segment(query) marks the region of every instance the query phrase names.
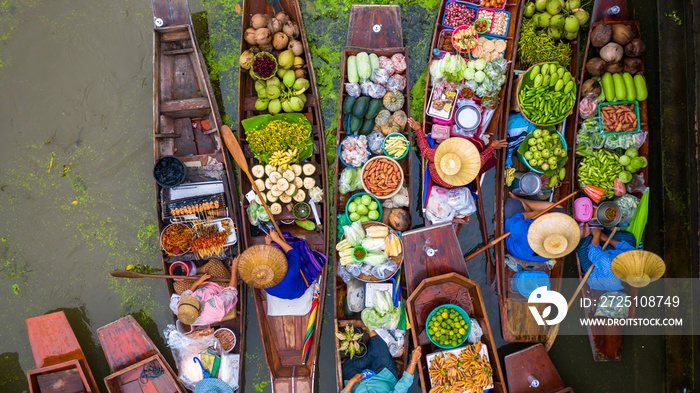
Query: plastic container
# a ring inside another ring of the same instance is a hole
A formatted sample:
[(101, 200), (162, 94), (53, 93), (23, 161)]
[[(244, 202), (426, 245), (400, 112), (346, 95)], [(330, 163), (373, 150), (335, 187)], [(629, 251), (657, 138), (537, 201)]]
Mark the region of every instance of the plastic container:
[(592, 219), (593, 211), (593, 207), (591, 199), (587, 197), (579, 197), (574, 202), (574, 218), (579, 222), (588, 222)]
[(475, 25), (478, 21), (485, 21), (486, 23), (486, 28), (483, 30), (482, 31), (476, 30), (476, 26), (475, 29), (478, 34), (482, 34), (487, 33), (490, 31), (492, 22), (492, 17), (491, 19), (482, 17), (481, 18), (477, 18), (474, 22)]
[(222, 350), (227, 353), (234, 349), (237, 342), (237, 339), (235, 333), (231, 330), (227, 328), (219, 328), (214, 331), (214, 334), (218, 341), (218, 337), (216, 337), (217, 333), (222, 332), (226, 332), (230, 333), (233, 337), (233, 345), (228, 349), (223, 348), (223, 344), (222, 346)]
[[(465, 54), (470, 54), (473, 49), (466, 51), (463, 51), (459, 49), (455, 45), (454, 38), (457, 33), (461, 30), (464, 30), (470, 27), (471, 25), (462, 25), (460, 26), (455, 28), (451, 38), (452, 45), (457, 52)], [(476, 33), (474, 38), (478, 40), (480, 34)]]
[(440, 308), (452, 309), (456, 310), (463, 319), (468, 322), (466, 333), (460, 340), (458, 345), (454, 346), (449, 345), (447, 346), (442, 345), (437, 342), (433, 340), (432, 336), (429, 332), (427, 335), (431, 342), (438, 347), (445, 349), (450, 349), (458, 347), (462, 345), (467, 339), (471, 331), (471, 320), (469, 316), (465, 310), (458, 306), (450, 304), (446, 304), (435, 308), (429, 315), (426, 321), (426, 328), (430, 322)]
[[(488, 33), (481, 33), (485, 36), (498, 37), (507, 37), (509, 29), (511, 16), (510, 12), (503, 9), (483, 8), (482, 9), (496, 12), (495, 13), (492, 19), (489, 31)], [(494, 25), (495, 18), (498, 13), (503, 13), (507, 14), (506, 26), (506, 30), (504, 34), (496, 34), (490, 31), (493, 29)], [(477, 13), (477, 17), (479, 16)], [(505, 8), (505, 2), (504, 5)]]
[[(602, 120), (599, 123), (599, 129), (601, 134), (606, 135), (614, 135), (633, 134), (641, 132), (641, 125), (639, 109), (639, 103), (636, 99), (635, 101), (619, 101), (600, 103), (598, 106), (598, 118)], [(604, 132), (604, 126), (601, 115), (601, 111), (602, 107), (610, 105), (616, 105), (619, 104), (634, 104), (634, 109), (637, 119), (637, 126), (636, 130), (632, 131), (618, 132)]]
[[(359, 245), (353, 248), (351, 256), (353, 261), (358, 262), (362, 262), (366, 259), (367, 255), (367, 251), (363, 246)], [(362, 255), (359, 258), (358, 255)]]
[[(447, 6), (453, 3), (455, 3), (466, 6), (474, 11), (475, 18), (473, 19), (476, 19), (478, 11), (480, 7), (474, 4), (458, 1), (448, 1), (447, 3), (446, 1), (445, 9), (447, 9)], [(443, 11), (443, 14), (441, 22), (442, 26), (446, 27), (447, 28), (452, 29), (456, 26), (446, 25), (445, 22), (446, 15)]]
[[(193, 261), (176, 261), (169, 265), (169, 271), (170, 275), (182, 275), (183, 277), (188, 276), (194, 276), (197, 270), (196, 265)], [(177, 274), (178, 269), (185, 272), (185, 274)], [(184, 279), (173, 279), (176, 281), (183, 281)]]
[(369, 194), (365, 192), (358, 192), (360, 193), (353, 194), (348, 200), (346, 204), (345, 215), (348, 221), (352, 222), (349, 217), (348, 211), (348, 207), (351, 202), (356, 198), (360, 197), (364, 195), (369, 195), (372, 199), (372, 200), (378, 204), (378, 210), (379, 218), (381, 219), (383, 213), (382, 206), (378, 199), (370, 194)]
[[(342, 152), (343, 146), (342, 142), (348, 139), (349, 138), (357, 138), (361, 136), (359, 135), (348, 135), (347, 138), (346, 136), (338, 147), (338, 157), (341, 162), (347, 167), (354, 168), (358, 168), (365, 164), (363, 163), (364, 164), (358, 166), (354, 166), (350, 165), (343, 160), (342, 156)], [(368, 160), (371, 155), (371, 152), (369, 148), (369, 143), (367, 149), (368, 155)]]
[[(518, 151), (517, 156), (520, 162), (524, 164), (532, 171), (540, 174), (544, 173), (543, 171), (535, 169), (529, 164), (527, 159)], [(565, 139), (560, 132), (557, 131), (556, 133), (560, 138), (562, 143), (562, 147), (563, 149), (568, 151), (567, 148), (568, 150), (567, 144)], [(527, 143), (527, 138), (523, 142), (523, 143)], [(568, 157), (567, 160), (568, 162)]]
[[(384, 138), (382, 145), (382, 150), (383, 152), (386, 156), (396, 160), (399, 160), (405, 157), (410, 149), (410, 143), (404, 135), (399, 133), (391, 133)], [(393, 156), (387, 153), (385, 147), (388, 139), (395, 136), (399, 136), (404, 139), (403, 140), (405, 143), (407, 147), (403, 154), (399, 156)]]
[(158, 185), (165, 188), (170, 188), (178, 186), (183, 182), (186, 176), (186, 168), (183, 162), (179, 158), (169, 155), (159, 158), (155, 163), (153, 169), (153, 176)]
[(450, 129), (451, 129), (448, 125), (438, 124), (433, 126), (431, 131), (431, 135), (432, 139), (439, 141), (445, 140), (449, 138), (450, 136)]

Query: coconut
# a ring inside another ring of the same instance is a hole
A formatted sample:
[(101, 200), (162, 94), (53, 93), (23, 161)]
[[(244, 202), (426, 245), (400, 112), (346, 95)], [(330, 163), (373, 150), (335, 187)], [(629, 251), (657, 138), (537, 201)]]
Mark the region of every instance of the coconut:
[[(273, 47), (277, 50), (281, 50), (287, 47), (289, 39), (287, 35), (281, 32), (278, 32), (274, 34), (272, 42)], [(277, 19), (272, 19), (275, 20)]]
[(597, 80), (593, 79), (587, 79), (583, 84), (581, 90), (582, 97), (590, 96), (596, 99), (601, 93), (601, 85)]
[(277, 19), (273, 18), (268, 22), (267, 27), (271, 32), (273, 34), (277, 33), (282, 31), (283, 25), (283, 23)]
[(643, 64), (641, 59), (637, 58), (625, 58), (623, 61), (623, 68), (624, 72), (627, 72), (633, 75), (639, 73)]
[(254, 54), (247, 50), (243, 52), (239, 58), (239, 61), (240, 67), (247, 70), (251, 68), (253, 60)]
[(295, 39), (300, 35), (300, 31), (298, 26), (296, 22), (292, 21), (288, 21), (284, 26), (283, 28), (283, 32), (289, 36), (290, 38)]
[(256, 30), (255, 35), (256, 42), (261, 48), (261, 50), (263, 46), (267, 45), (271, 42), (272, 36), (270, 30), (264, 27)]
[(257, 29), (264, 27), (266, 27), (270, 19), (270, 15), (264, 14), (256, 14), (252, 16), (251, 20), (251, 24), (250, 24), (252, 28)]
[(645, 44), (640, 38), (634, 39), (625, 46), (625, 54), (630, 57), (639, 57), (643, 54), (645, 50)]
[(616, 73), (622, 72), (624, 68), (622, 61), (617, 61), (619, 62), (615, 62), (607, 63), (605, 67), (605, 71), (611, 73), (611, 74)]
[(571, 15), (565, 18), (565, 25), (564, 27), (567, 32), (578, 32), (580, 26), (579, 21), (575, 16)]
[(301, 68), (294, 71), (295, 75), (295, 76), (297, 79), (302, 78), (306, 78), (306, 70), (305, 70), (302, 68)]
[(594, 57), (596, 58), (589, 59), (586, 65), (586, 70), (590, 75), (595, 76), (599, 76), (603, 74), (605, 69), (606, 62), (599, 57)]
[(275, 19), (279, 20), (282, 24), (283, 25), (287, 23), (290, 19), (290, 18), (287, 12), (283, 11), (279, 11), (275, 16)]
[(588, 23), (588, 22), (590, 18), (590, 14), (586, 11), (582, 9), (579, 9), (575, 11), (573, 15), (578, 19), (580, 25), (582, 26)]
[(298, 56), (295, 56), (294, 59), (293, 68), (296, 70), (301, 68), (304, 64), (304, 59)]
[(611, 40), (612, 36), (612, 27), (607, 24), (601, 24), (594, 28), (591, 34), (591, 44), (596, 47), (602, 47), (607, 44)]
[(600, 57), (608, 63), (621, 61), (624, 51), (622, 46), (615, 42), (610, 42), (603, 47), (600, 51)]
[(295, 40), (291, 40), (288, 45), (288, 49), (292, 51), (295, 56), (301, 56), (303, 53), (303, 44), (299, 41)]
[(291, 50), (288, 50), (281, 52), (279, 56), (278, 57), (278, 62), (279, 66), (285, 69), (290, 69), (294, 64), (294, 55), (292, 51)]
[(257, 31), (253, 28), (249, 28), (245, 30), (244, 34), (244, 38), (247, 43), (251, 45), (256, 45), (257, 43), (255, 36), (256, 32)]
[(633, 39), (635, 35), (635, 31), (631, 25), (619, 24), (614, 24), (612, 27), (612, 40), (621, 45), (625, 45)]
[(268, 52), (272, 52), (274, 48), (271, 43), (268, 43), (268, 44), (260, 46), (261, 51)]

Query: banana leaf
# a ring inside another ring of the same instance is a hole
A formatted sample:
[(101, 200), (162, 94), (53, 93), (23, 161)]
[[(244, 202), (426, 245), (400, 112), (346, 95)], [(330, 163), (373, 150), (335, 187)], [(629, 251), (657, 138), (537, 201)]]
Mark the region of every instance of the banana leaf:
[[(311, 124), (304, 114), (298, 113), (280, 113), (276, 115), (265, 114), (252, 117), (241, 121), (241, 125), (246, 132), (263, 127), (267, 126), (268, 123), (274, 120), (283, 120), (292, 123), (300, 123), (306, 127), (308, 139), (297, 146), (298, 152), (296, 161), (302, 161), (308, 158), (313, 154), (314, 144), (311, 137), (312, 128)], [(270, 154), (253, 151), (253, 152), (258, 160), (266, 163), (269, 162)], [(290, 146), (290, 148), (294, 148), (296, 146)]]
[(636, 240), (635, 248), (639, 248), (640, 243), (642, 239), (645, 228), (647, 221), (648, 215), (649, 193), (649, 188), (647, 187), (634, 213), (629, 226), (625, 229), (634, 235)]

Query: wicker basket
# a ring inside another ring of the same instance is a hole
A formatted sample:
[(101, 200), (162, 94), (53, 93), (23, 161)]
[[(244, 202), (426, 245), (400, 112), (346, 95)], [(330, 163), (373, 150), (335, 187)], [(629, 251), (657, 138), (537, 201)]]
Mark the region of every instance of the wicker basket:
[[(566, 118), (572, 114), (577, 102), (576, 98), (574, 99), (571, 107), (562, 120), (554, 123), (548, 124), (544, 124), (536, 123), (530, 120), (527, 116), (521, 109), (519, 95), (523, 82), (530, 77), (528, 75), (535, 66), (540, 66), (544, 64), (550, 64), (551, 62), (542, 63), (534, 64), (523, 73), (521, 78), (519, 79), (516, 90), (517, 111), (518, 111), (524, 116), (526, 120), (537, 126), (543, 127), (556, 125), (562, 123)], [(574, 82), (574, 86), (578, 86), (574, 75), (572, 73), (572, 81)]]

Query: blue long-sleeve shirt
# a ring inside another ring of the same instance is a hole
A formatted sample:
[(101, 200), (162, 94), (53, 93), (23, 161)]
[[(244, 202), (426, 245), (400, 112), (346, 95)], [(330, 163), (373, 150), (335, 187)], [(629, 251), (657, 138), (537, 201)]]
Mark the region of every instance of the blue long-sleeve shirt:
[(301, 257), (298, 251), (293, 248), (286, 253), (288, 266), (287, 273), (280, 283), (272, 287), (265, 289), (267, 293), (278, 298), (285, 299), (296, 299), (300, 297), (304, 294), (308, 287), (307, 287), (301, 272), (302, 262)]
[(525, 220), (523, 213), (517, 213), (505, 220), (505, 232), (511, 232), (511, 235), (505, 239), (507, 251), (516, 258), (527, 261), (536, 262), (546, 262), (550, 259), (537, 255), (530, 246), (527, 240), (527, 234), (530, 226), (534, 220), (534, 219)]
[(612, 291), (619, 290), (623, 288), (621, 281), (614, 275), (611, 269), (612, 260), (618, 255), (626, 251), (635, 250), (635, 248), (625, 241), (620, 241), (614, 246), (609, 246), (606, 250), (602, 250), (601, 246), (592, 244), (588, 246), (588, 257), (595, 267), (591, 273), (587, 282), (590, 287), (597, 290), (608, 291)]
[(388, 369), (384, 368), (380, 373), (366, 380), (364, 380), (354, 385), (351, 392), (341, 391), (343, 393), (407, 393), (409, 388), (412, 386), (414, 379), (414, 375), (406, 372), (404, 372), (400, 380), (398, 382), (396, 378)]

